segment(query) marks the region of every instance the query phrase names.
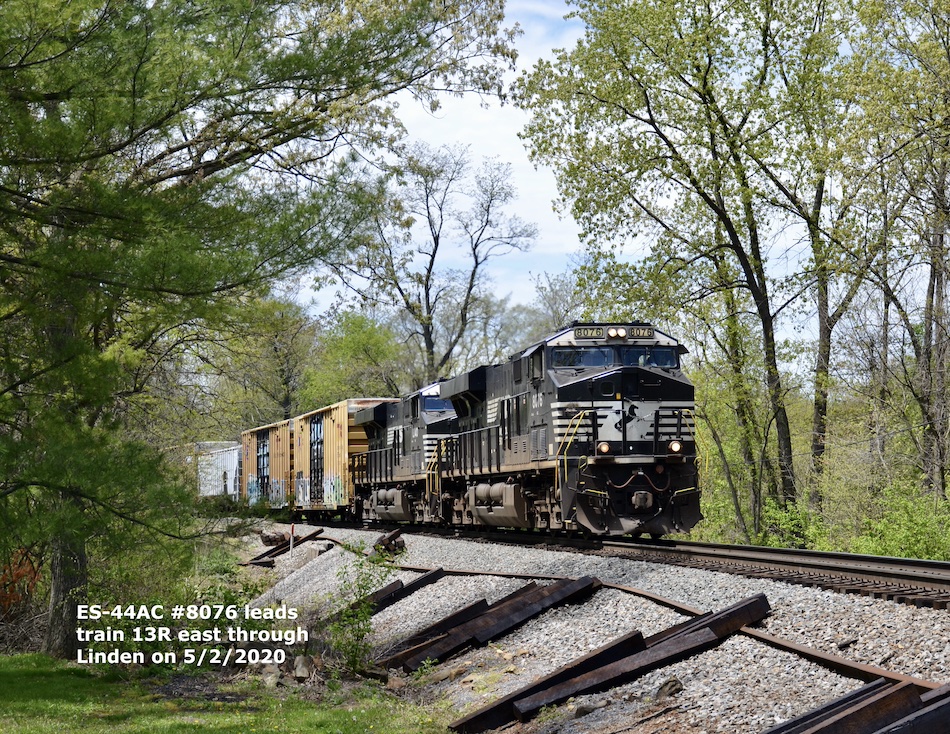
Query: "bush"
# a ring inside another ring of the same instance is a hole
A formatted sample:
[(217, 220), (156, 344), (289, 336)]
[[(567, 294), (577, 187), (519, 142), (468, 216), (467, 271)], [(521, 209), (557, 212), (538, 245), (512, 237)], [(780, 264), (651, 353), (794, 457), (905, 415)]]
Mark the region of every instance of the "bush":
[(783, 509), (771, 498), (766, 498), (763, 507), (763, 532), (756, 542), (764, 546), (811, 549), (821, 546), (824, 531), (820, 519), (815, 513), (799, 505), (789, 504)]
[(337, 610), (327, 628), (327, 644), (330, 650), (341, 662), (345, 670), (350, 673), (359, 673), (369, 666), (372, 649), (369, 639), (372, 627), (373, 606), (368, 597), (383, 586), (394, 571), (389, 558), (375, 555), (367, 556), (361, 546), (346, 548), (355, 554), (354, 562), (343, 566), (338, 573), (340, 584), (340, 595), (343, 606)]
[(851, 552), (875, 555), (941, 560), (950, 560), (950, 502), (935, 495), (924, 494), (917, 488), (904, 485), (894, 485), (886, 488), (875, 504), (876, 516), (865, 521), (863, 532), (852, 542)]

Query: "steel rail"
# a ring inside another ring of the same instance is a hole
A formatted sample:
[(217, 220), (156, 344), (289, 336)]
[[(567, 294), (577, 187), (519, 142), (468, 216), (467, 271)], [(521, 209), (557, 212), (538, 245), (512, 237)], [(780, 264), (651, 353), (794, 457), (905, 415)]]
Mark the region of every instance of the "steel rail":
[(688, 541), (654, 541), (606, 539), (602, 541), (603, 548), (621, 548), (637, 555), (654, 555), (668, 559), (696, 562), (711, 562), (723, 564), (743, 564), (806, 574), (812, 573), (878, 582), (901, 584), (950, 593), (950, 563), (938, 561), (850, 554), (845, 553), (705, 543)]
[[(678, 565), (823, 588), (843, 593), (861, 594), (921, 607), (950, 609), (950, 563), (939, 561), (777, 548), (710, 543), (668, 539), (648, 540), (639, 538), (556, 532), (547, 532), (505, 528), (481, 528), (476, 526), (444, 527), (379, 523), (362, 523), (362, 529), (397, 529), (409, 533), (429, 534), (460, 539), (480, 539), (515, 545), (545, 545), (553, 549), (615, 553), (620, 557), (654, 563)], [(336, 527), (355, 527), (341, 524)]]

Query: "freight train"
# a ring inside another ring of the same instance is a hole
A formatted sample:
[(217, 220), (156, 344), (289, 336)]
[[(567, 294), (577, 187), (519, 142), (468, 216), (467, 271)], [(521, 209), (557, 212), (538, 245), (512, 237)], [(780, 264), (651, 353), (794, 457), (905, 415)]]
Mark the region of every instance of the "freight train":
[(681, 369), (680, 358), (687, 349), (651, 324), (638, 323), (575, 323), (522, 350), (503, 363), (480, 367), (398, 399), (352, 398), (291, 419), (244, 431), (238, 450), (240, 499), (284, 508), (313, 521), (335, 516), (408, 523), (580, 531), (604, 535), (661, 535), (688, 531), (701, 519), (694, 417), (694, 388)]

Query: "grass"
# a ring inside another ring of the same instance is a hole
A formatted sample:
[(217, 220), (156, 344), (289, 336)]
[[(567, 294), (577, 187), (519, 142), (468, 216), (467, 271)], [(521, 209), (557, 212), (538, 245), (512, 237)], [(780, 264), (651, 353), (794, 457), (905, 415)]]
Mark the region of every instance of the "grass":
[(158, 734), (186, 732), (212, 732), (223, 734), (278, 732), (282, 734), (365, 734), (370, 731), (385, 734), (445, 734), (446, 728), (437, 709), (417, 707), (393, 699), (378, 687), (363, 686), (346, 695), (336, 694), (334, 699), (317, 702), (301, 698), (297, 689), (266, 690), (257, 682), (228, 686), (226, 699), (161, 696), (149, 682), (123, 680), (114, 672), (105, 672), (39, 655), (0, 656), (0, 730), (6, 734), (98, 734)]

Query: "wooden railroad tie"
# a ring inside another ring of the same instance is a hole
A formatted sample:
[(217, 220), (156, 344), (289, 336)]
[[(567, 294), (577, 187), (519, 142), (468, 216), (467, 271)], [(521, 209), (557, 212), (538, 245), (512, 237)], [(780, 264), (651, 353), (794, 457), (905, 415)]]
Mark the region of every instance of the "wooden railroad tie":
[(292, 545), (298, 545), (316, 538), (324, 532), (322, 528), (319, 528), (306, 536), (290, 538), (265, 551), (246, 562), (241, 564), (242, 566), (253, 565), (268, 567), (273, 567), (275, 558), (289, 551)]
[(370, 555), (384, 555), (393, 556), (406, 548), (405, 541), (402, 537), (402, 529), (398, 528), (379, 537), (373, 545)]
[(630, 682), (651, 671), (677, 662), (714, 647), (727, 637), (747, 625), (762, 620), (771, 608), (764, 594), (758, 594), (716, 613), (705, 614), (677, 625), (646, 639), (638, 632), (632, 632), (566, 665), (538, 681), (452, 723), (450, 729), (471, 734), (502, 726), (514, 720), (527, 721), (545, 706), (558, 704), (573, 696), (599, 692)]
[(574, 602), (589, 596), (601, 586), (601, 581), (591, 577), (583, 577), (579, 579), (565, 579), (546, 586), (537, 586), (533, 582), (524, 587), (512, 598), (508, 598), (493, 605), (478, 616), (458, 626), (443, 637), (421, 645), (414, 655), (403, 662), (403, 670), (408, 673), (417, 670), (427, 661), (442, 662), (461, 650), (470, 646), (483, 645), (506, 634), (529, 619), (557, 605)]
[(921, 694), (911, 681), (895, 682), (878, 679), (846, 695), (795, 718), (767, 730), (764, 734), (933, 734), (950, 731), (950, 684)]

